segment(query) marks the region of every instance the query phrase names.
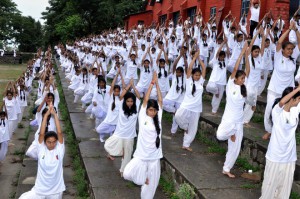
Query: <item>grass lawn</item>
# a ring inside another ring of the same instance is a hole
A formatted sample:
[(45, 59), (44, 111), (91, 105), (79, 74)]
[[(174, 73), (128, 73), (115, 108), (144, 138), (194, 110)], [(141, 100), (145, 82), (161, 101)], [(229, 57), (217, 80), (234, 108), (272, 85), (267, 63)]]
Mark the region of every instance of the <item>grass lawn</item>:
[(26, 67), (26, 65), (24, 64), (0, 64), (0, 99), (4, 98), (3, 97), (3, 93), (6, 86), (9, 81), (14, 81), (22, 75), (23, 71), (25, 71)]

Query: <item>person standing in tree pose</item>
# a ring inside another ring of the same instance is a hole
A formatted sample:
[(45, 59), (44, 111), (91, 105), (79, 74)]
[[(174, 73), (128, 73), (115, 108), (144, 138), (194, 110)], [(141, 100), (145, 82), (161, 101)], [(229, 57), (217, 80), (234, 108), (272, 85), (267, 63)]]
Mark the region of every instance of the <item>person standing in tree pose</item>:
[[(156, 72), (154, 72), (152, 81), (148, 90), (146, 94), (141, 108), (139, 114), (139, 132), (136, 150), (134, 154), (134, 158), (129, 162), (125, 168), (124, 173), (124, 179), (130, 180), (139, 185), (142, 185), (141, 195), (141, 199), (153, 199), (159, 182), (161, 171), (160, 164), (160, 160), (163, 156), (162, 152), (161, 137), (161, 122), (163, 109), (162, 108), (162, 95), (159, 87), (158, 80)], [(156, 85), (157, 95), (157, 100), (150, 99), (150, 94), (154, 84)]]
[(179, 127), (185, 130), (182, 148), (186, 150), (191, 151), (190, 145), (194, 139), (198, 128), (198, 123), (200, 115), (202, 111), (202, 104), (203, 84), (205, 80), (206, 67), (200, 58), (200, 63), (202, 71), (198, 68), (193, 68), (194, 64), (196, 60), (200, 55), (200, 51), (198, 50), (188, 68), (186, 74), (187, 79), (186, 80), (186, 90), (184, 98), (180, 106), (175, 115), (175, 120)]
[(243, 56), (247, 49), (248, 45), (246, 41), (245, 44), (239, 57), (236, 63), (232, 73), (228, 81), (226, 89), (226, 104), (224, 113), (220, 124), (217, 131), (217, 139), (222, 140), (228, 140), (228, 150), (226, 155), (226, 159), (223, 168), (223, 174), (227, 175), (231, 178), (236, 177), (230, 173), (230, 170), (233, 166), (238, 156), (240, 151), (243, 134), (243, 117), (244, 113), (243, 109), (245, 101), (247, 94), (246, 86), (244, 85), (245, 81), (249, 74), (250, 70), (249, 64), (249, 60), (246, 58), (246, 71), (238, 70), (239, 65)]

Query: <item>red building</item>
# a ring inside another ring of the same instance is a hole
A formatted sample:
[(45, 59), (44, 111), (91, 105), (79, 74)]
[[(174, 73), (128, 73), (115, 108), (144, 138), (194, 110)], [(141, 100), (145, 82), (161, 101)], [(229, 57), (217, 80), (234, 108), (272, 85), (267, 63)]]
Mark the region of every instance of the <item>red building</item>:
[[(129, 15), (124, 18), (125, 26), (127, 30), (138, 24), (143, 24), (146, 26), (152, 25), (152, 22), (157, 22), (161, 24), (168, 20), (173, 20), (176, 25), (178, 19), (181, 14), (184, 20), (188, 17), (190, 17), (192, 21), (200, 7), (202, 11), (205, 22), (212, 16), (216, 14), (217, 18), (222, 20), (228, 13), (231, 9), (233, 16), (237, 16), (237, 20), (239, 20), (243, 12), (248, 13), (250, 4), (250, 0), (145, 0), (149, 2), (148, 3), (145, 11), (140, 13)], [(281, 15), (285, 21), (287, 23), (291, 17), (298, 8), (300, 3), (300, 0), (261, 0), (261, 11), (260, 16), (261, 18), (271, 9), (274, 17)]]

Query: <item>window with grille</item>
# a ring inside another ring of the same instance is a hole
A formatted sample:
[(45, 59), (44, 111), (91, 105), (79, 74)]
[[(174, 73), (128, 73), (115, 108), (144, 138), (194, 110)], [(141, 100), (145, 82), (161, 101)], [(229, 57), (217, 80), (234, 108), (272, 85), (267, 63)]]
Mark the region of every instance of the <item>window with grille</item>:
[(249, 10), (250, 4), (250, 0), (242, 0), (241, 13), (241, 15), (242, 17), (244, 12), (246, 14), (246, 18), (247, 17)]
[(212, 17), (216, 15), (216, 7), (211, 7), (210, 10), (210, 17)]

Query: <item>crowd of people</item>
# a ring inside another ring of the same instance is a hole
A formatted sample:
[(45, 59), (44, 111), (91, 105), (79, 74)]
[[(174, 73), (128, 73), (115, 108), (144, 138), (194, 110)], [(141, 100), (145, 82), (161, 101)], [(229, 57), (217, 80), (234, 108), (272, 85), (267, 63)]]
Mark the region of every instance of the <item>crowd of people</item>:
[[(295, 82), (300, 81), (300, 72), (296, 73), (296, 62), (299, 56), (300, 42), (300, 7), (289, 22), (289, 27), (285, 27), (286, 22), (280, 16), (273, 18), (271, 10), (260, 20), (260, 1), (253, 0), (250, 7), (250, 32), (247, 28), (247, 18), (245, 13), (239, 21), (229, 12), (222, 22), (222, 29), (219, 33), (217, 29), (219, 22), (214, 16), (205, 23), (200, 9), (194, 21), (179, 19), (176, 25), (173, 21), (168, 21), (164, 24), (147, 27), (139, 25), (128, 31), (119, 28), (69, 42), (65, 45), (61, 44), (55, 46), (56, 56), (60, 67), (69, 83), (68, 89), (74, 91), (74, 96), (64, 96), (74, 99), (74, 103), (80, 103), (82, 110), (89, 114), (89, 119), (95, 120), (95, 130), (99, 135), (99, 139), (104, 145), (108, 159), (112, 160), (121, 155), (120, 176), (142, 186), (141, 198), (146, 199), (154, 198), (160, 175), (160, 160), (163, 156), (162, 139), (162, 115), (163, 111), (173, 114), (172, 129), (164, 129), (164, 133), (176, 134), (178, 128), (184, 130), (182, 150), (192, 151), (191, 145), (197, 132), (199, 119), (203, 109), (203, 96), (204, 90), (212, 95), (211, 108), (211, 116), (217, 114), (224, 92), (226, 96), (226, 107), (216, 134), (217, 139), (228, 141), (228, 148), (222, 173), (231, 178), (236, 178), (231, 171), (240, 152), (244, 125), (248, 125), (256, 108), (257, 97), (263, 93), (270, 77), (267, 89), (267, 104), (264, 117), (265, 133), (262, 137), (270, 140), (266, 156), (266, 163), (261, 199), (280, 198), (289, 198), (297, 158), (295, 134), (300, 110), (300, 87), (295, 87)], [(10, 139), (27, 104), (27, 96), (31, 90), (33, 78), (38, 78), (38, 87), (35, 114), (35, 120), (30, 124), (38, 126), (35, 139), (25, 154), (39, 161), (36, 182), (32, 190), (23, 194), (20, 198), (61, 198), (65, 188), (63, 177), (62, 161), (64, 156), (64, 141), (58, 118), (59, 97), (55, 83), (51, 47), (44, 54), (39, 49), (36, 59), (29, 62), (27, 70), (18, 81), (9, 83), (6, 89), (2, 111), (0, 115), (1, 143), (0, 160), (4, 159)], [(135, 137), (138, 142), (134, 148)]]

